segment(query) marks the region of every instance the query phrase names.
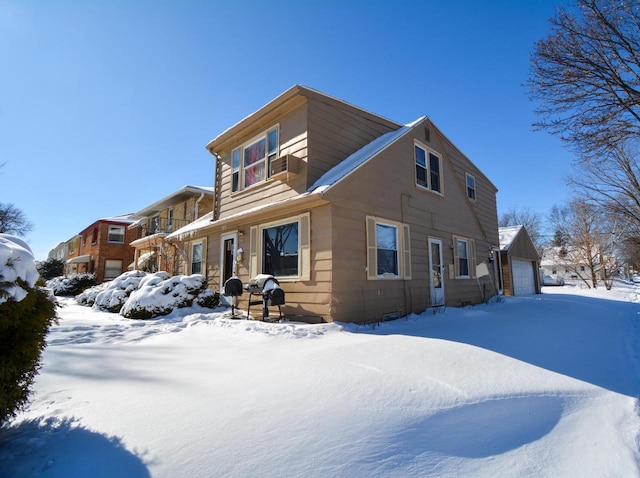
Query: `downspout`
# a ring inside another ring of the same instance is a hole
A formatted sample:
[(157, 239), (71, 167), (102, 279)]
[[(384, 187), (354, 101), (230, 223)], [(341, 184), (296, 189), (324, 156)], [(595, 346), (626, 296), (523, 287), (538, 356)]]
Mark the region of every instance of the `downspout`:
[(200, 197), (196, 200), (194, 208), (194, 221), (198, 219), (199, 207), (199, 203), (203, 198), (205, 194), (203, 191), (200, 195)]

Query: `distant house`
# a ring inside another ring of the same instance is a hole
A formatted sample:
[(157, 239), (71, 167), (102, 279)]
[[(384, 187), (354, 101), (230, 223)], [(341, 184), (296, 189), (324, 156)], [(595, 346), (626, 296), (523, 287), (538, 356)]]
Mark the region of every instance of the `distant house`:
[[(197, 271), (207, 274), (211, 287), (219, 290), (230, 276), (238, 276), (245, 284), (258, 274), (274, 274), (286, 294), (285, 315), (294, 320), (370, 322), (384, 320), (442, 305), (457, 306), (482, 302), (497, 286), (498, 270), (493, 252), (499, 246), (495, 185), (425, 116), (405, 126), (307, 87), (296, 85), (220, 134), (206, 146), (216, 160), (213, 212), (166, 237), (181, 250), (180, 272), (187, 274)], [(247, 306), (246, 293), (239, 306)]]
[(48, 252), (48, 259), (55, 259), (59, 260), (63, 262), (66, 261), (67, 255), (67, 242), (62, 242), (58, 244)]
[(212, 211), (213, 199), (213, 187), (194, 186), (186, 185), (176, 191), (137, 212), (131, 216), (137, 220), (128, 227), (135, 232), (135, 239), (130, 244), (134, 249), (134, 261), (129, 265), (129, 269), (140, 269), (152, 272), (162, 270), (175, 273), (177, 260), (174, 247), (165, 242), (165, 236), (187, 225)]
[(586, 280), (590, 280), (592, 276), (590, 266), (581, 262), (576, 254), (564, 251), (558, 247), (554, 247), (545, 251), (541, 261), (541, 270), (544, 275), (549, 275), (562, 278), (566, 280), (577, 279)]
[(500, 259), (503, 282), (502, 286), (504, 295), (517, 296), (540, 293), (540, 281), (538, 275), (540, 263), (540, 257), (525, 227), (520, 225), (499, 228), (500, 244)]
[(129, 244), (134, 237), (134, 232), (128, 230), (128, 226), (133, 222), (129, 215), (99, 219), (65, 243), (67, 253), (65, 274), (86, 272), (95, 273), (97, 284), (113, 279), (121, 274), (126, 270), (126, 266), (133, 260), (133, 249)]

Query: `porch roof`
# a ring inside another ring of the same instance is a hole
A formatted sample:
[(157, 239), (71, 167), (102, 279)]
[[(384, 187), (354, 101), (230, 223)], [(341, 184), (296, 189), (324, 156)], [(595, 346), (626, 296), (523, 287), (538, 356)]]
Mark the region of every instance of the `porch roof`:
[(91, 256), (92, 255), (83, 255), (75, 257), (74, 257), (67, 260), (66, 263), (67, 264), (82, 263), (86, 263), (90, 262)]

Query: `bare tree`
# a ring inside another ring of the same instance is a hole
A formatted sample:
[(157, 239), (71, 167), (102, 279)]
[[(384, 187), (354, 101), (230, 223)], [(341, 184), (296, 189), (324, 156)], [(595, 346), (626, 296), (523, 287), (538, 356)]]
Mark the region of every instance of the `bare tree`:
[(499, 222), (500, 227), (523, 225), (527, 231), (534, 245), (540, 254), (542, 254), (545, 246), (543, 239), (542, 228), (543, 230), (543, 219), (541, 215), (532, 211), (528, 208), (520, 209), (512, 208), (501, 215)]
[(640, 168), (636, 160), (639, 151), (630, 142), (626, 145), (610, 148), (598, 158), (593, 158), (589, 161), (583, 161), (577, 172), (568, 177), (568, 184), (581, 193), (588, 201), (598, 205), (612, 215), (626, 219), (629, 225), (629, 235), (640, 238)]
[(611, 288), (613, 277), (619, 270), (621, 265), (618, 252), (620, 237), (624, 232), (624, 222), (604, 212), (603, 209), (582, 199), (575, 199), (566, 206), (562, 207), (554, 206), (551, 211), (550, 218), (558, 236), (565, 238), (566, 243), (556, 249), (556, 260), (564, 266), (571, 274), (576, 276), (589, 287), (597, 288), (599, 280), (603, 281), (606, 287)]
[(557, 135), (584, 154), (591, 155), (598, 154), (605, 149), (623, 144), (630, 138), (638, 138), (640, 134), (640, 4), (634, 0), (577, 0), (577, 9), (569, 11), (561, 7), (551, 21), (551, 32), (545, 39), (538, 41), (531, 56), (532, 73), (528, 82), (531, 98), (540, 102), (536, 112), (542, 118), (535, 126)]
[(11, 203), (5, 204), (0, 202), (0, 233), (6, 233), (24, 236), (32, 230), (33, 226), (27, 219), (22, 211)]

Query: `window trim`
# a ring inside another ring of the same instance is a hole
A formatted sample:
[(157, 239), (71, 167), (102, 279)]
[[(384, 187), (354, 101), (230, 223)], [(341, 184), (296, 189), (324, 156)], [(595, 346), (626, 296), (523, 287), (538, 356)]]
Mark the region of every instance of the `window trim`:
[[(202, 272), (205, 271), (205, 264), (206, 250), (205, 239), (203, 239), (190, 242), (189, 257), (189, 274), (191, 275), (195, 274), (206, 275)], [(199, 245), (201, 246), (200, 268), (200, 272), (193, 272), (193, 267), (194, 263), (193, 258), (194, 248)]]
[[(231, 195), (257, 186), (265, 182), (270, 179), (270, 165), (272, 161), (280, 156), (280, 126), (277, 122), (274, 126), (268, 128), (239, 145), (231, 151), (231, 185), (230, 183)], [(263, 178), (248, 186), (246, 185), (245, 177), (246, 169), (244, 163), (244, 152), (246, 148), (262, 140), (263, 138), (265, 142), (265, 154), (263, 158), (249, 166), (249, 168), (255, 168), (259, 163), (263, 162), (265, 170)], [(270, 153), (269, 135), (275, 131), (275, 150)], [(234, 166), (237, 153), (238, 165)], [(234, 176), (238, 176), (234, 183)]]
[[(126, 240), (126, 227), (122, 225), (119, 225), (109, 224), (107, 228), (107, 242), (113, 244), (124, 244)], [(111, 233), (111, 228), (117, 228), (122, 231), (122, 240), (112, 240), (110, 239)]]
[[(105, 281), (110, 280), (112, 280), (116, 278), (123, 273), (123, 269), (124, 261), (121, 259), (105, 259), (104, 266), (104, 279)], [(109, 269), (107, 265), (108, 262), (119, 262), (120, 264), (120, 272), (116, 275), (112, 277), (108, 276), (107, 275), (107, 270)]]
[[(472, 279), (476, 277), (475, 271), (476, 267), (475, 258), (476, 257), (475, 250), (475, 241), (469, 238), (460, 236), (454, 236), (453, 239), (454, 271), (456, 279)], [(468, 274), (464, 275), (460, 274), (460, 259), (458, 245), (460, 241), (466, 244), (467, 262)]]
[[(465, 173), (465, 186), (466, 194), (468, 199), (474, 202), (477, 201), (477, 194), (476, 181), (474, 176), (468, 173)], [(473, 183), (472, 187), (471, 189), (469, 185), (469, 179), (471, 179)], [(469, 194), (470, 188), (473, 192), (473, 197)]]
[(249, 254), (249, 271), (251, 278), (257, 274), (263, 273), (263, 259), (264, 249), (263, 238), (264, 230), (281, 225), (298, 222), (298, 268), (297, 275), (277, 276), (278, 280), (287, 281), (306, 281), (310, 280), (311, 261), (310, 244), (311, 240), (310, 215), (309, 211), (305, 213), (255, 225), (250, 228)]
[[(368, 280), (411, 280), (411, 255), (410, 228), (408, 224), (384, 218), (379, 218), (375, 216), (366, 216), (366, 239), (367, 259), (366, 268)], [(390, 226), (396, 229), (397, 252), (398, 268), (398, 274), (387, 273), (383, 274), (378, 274), (378, 259), (377, 228), (378, 224), (386, 226)]]
[[(443, 196), (444, 192), (443, 165), (442, 155), (418, 141), (414, 139), (414, 176), (415, 186), (422, 189), (438, 195)], [(432, 182), (431, 155), (438, 159), (438, 189), (434, 189)], [(423, 150), (425, 154), (425, 166), (418, 165), (416, 153), (416, 148)], [(417, 168), (419, 167), (425, 169), (425, 177), (427, 185), (423, 185), (418, 182)]]

